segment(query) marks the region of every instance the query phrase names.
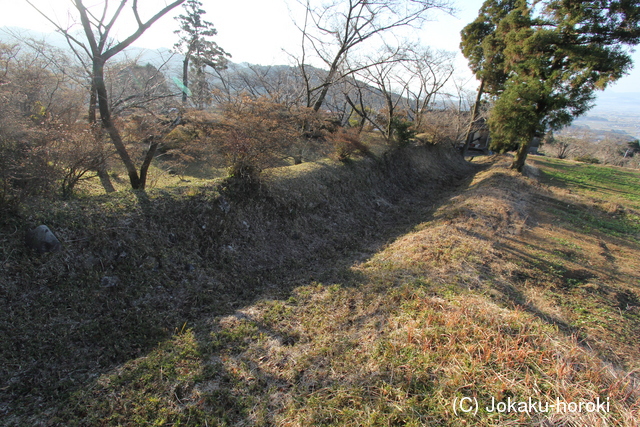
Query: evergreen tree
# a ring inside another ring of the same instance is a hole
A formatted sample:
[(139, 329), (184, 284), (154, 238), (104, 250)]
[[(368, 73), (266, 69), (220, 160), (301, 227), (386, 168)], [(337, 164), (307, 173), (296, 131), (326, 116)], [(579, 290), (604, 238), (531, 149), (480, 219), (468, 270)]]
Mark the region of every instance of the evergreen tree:
[[(568, 124), (591, 107), (595, 91), (604, 89), (607, 85), (623, 76), (633, 64), (625, 46), (637, 44), (640, 40), (640, 4), (636, 2), (604, 1), (549, 0), (530, 4), (525, 0), (486, 0), (481, 11), (490, 14), (483, 19), (498, 25), (482, 27), (475, 25), (484, 31), (468, 31), (475, 38), (469, 38), (466, 45), (463, 39), (463, 52), (469, 60), (473, 70), (480, 79), (490, 76), (505, 76), (504, 80), (492, 77), (491, 83), (496, 83), (490, 90), (497, 98), (489, 119), (493, 149), (499, 151), (518, 150), (512, 168), (522, 170), (531, 141), (535, 137)], [(472, 40), (480, 44), (482, 48), (473, 48)], [(467, 25), (466, 30), (474, 28)]]
[[(174, 47), (178, 52), (184, 55), (182, 83), (182, 100), (185, 105), (188, 97), (195, 92), (195, 103), (198, 108), (203, 108), (210, 100), (208, 94), (208, 85), (206, 81), (205, 66), (209, 66), (216, 69), (222, 69), (226, 67), (228, 54), (210, 38), (217, 35), (217, 31), (211, 22), (204, 20), (202, 16), (206, 13), (202, 8), (202, 3), (198, 0), (188, 0), (182, 5), (186, 12), (176, 18), (180, 24), (180, 29), (174, 32), (181, 37)], [(195, 75), (190, 86), (189, 75), (190, 70)], [(189, 89), (191, 85), (194, 90)]]
[(468, 59), (470, 68), (483, 84), (484, 92), (494, 94), (501, 89), (506, 79), (506, 74), (504, 68), (504, 40), (500, 36), (498, 28), (506, 17), (515, 9), (522, 0), (493, 0), (485, 1), (480, 10), (477, 18), (462, 29), (461, 34), (461, 42), (460, 47), (464, 56)]
[(507, 15), (517, 7), (518, 0), (502, 0), (490, 2), (486, 1), (482, 6), (476, 19), (461, 31), (461, 42), (460, 47), (464, 55), (469, 61), (470, 67), (481, 82), (471, 114), (471, 119), (467, 130), (463, 152), (463, 156), (466, 154), (476, 128), (476, 124), (479, 114), (479, 109), (484, 92), (494, 94), (502, 88), (507, 77), (504, 68), (504, 56), (502, 52), (504, 48), (504, 41), (498, 35), (497, 31), (500, 24)]

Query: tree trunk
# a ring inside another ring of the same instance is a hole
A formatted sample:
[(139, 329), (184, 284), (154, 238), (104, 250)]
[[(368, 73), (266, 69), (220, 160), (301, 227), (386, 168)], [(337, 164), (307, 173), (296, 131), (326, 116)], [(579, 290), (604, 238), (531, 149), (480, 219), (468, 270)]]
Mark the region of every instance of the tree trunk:
[[(344, 53), (344, 49), (341, 49), (337, 54), (331, 66), (328, 74), (324, 81), (324, 85), (317, 100), (316, 101), (313, 106), (313, 111), (318, 112), (322, 106), (327, 95), (331, 85), (334, 83), (333, 80), (338, 70), (339, 61)], [(310, 100), (311, 95), (309, 92), (307, 95)]]
[(471, 119), (469, 126), (467, 130), (465, 138), (465, 143), (462, 151), (463, 159), (466, 155), (469, 147), (474, 133), (474, 126), (477, 120), (479, 106), (483, 92), (485, 80), (482, 78), (475, 102), (472, 110)]
[(393, 125), (394, 111), (394, 107), (391, 96), (383, 87), (382, 91), (387, 109), (387, 122), (384, 131), (384, 135), (387, 142), (390, 145), (393, 141), (393, 136), (394, 130)]
[(183, 62), (183, 66), (182, 81), (183, 85), (182, 92), (182, 102), (185, 107), (187, 103), (188, 93), (187, 95), (188, 83), (188, 76), (189, 64), (190, 52), (187, 52), (187, 53)]
[[(92, 79), (91, 88), (88, 122), (92, 126), (94, 138), (102, 140), (102, 131), (97, 122), (96, 110), (97, 96), (95, 85), (95, 80)], [(99, 165), (96, 171), (102, 185), (106, 193), (111, 193), (116, 191), (112, 183), (106, 168), (104, 156), (100, 156), (94, 161)]]
[(88, 122), (93, 125), (97, 122), (96, 110), (97, 96), (95, 85), (95, 80), (92, 79), (90, 91), (90, 96), (88, 116)]
[(152, 141), (149, 146), (149, 148), (146, 154), (143, 162), (140, 169), (140, 189), (144, 189), (146, 187), (147, 173), (151, 163), (155, 155), (157, 148), (159, 144), (157, 141)]
[(514, 160), (510, 168), (522, 173), (524, 168), (525, 163), (528, 153), (530, 147), (533, 140), (533, 135), (521, 143)]
[(313, 106), (313, 110), (314, 112), (318, 112), (322, 106), (322, 104), (323, 104), (329, 89), (330, 84), (329, 83), (325, 83), (325, 85), (320, 93), (319, 97), (316, 101)]
[(108, 103), (108, 97), (104, 79), (104, 59), (98, 56), (93, 58), (93, 69), (94, 79), (98, 100), (98, 105), (103, 126), (109, 134), (110, 138), (116, 149), (127, 170), (132, 188), (139, 189), (141, 183), (135, 166), (127, 151), (123, 141), (112, 119)]

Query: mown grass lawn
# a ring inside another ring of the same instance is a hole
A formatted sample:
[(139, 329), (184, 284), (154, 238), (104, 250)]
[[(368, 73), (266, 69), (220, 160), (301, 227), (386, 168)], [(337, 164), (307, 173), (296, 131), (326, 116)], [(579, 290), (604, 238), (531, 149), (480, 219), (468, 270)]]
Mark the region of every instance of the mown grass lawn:
[(543, 171), (542, 182), (561, 188), (565, 188), (585, 196), (606, 202), (619, 203), (636, 210), (640, 210), (640, 173), (636, 170), (625, 168), (609, 166), (588, 164), (579, 162), (549, 158), (538, 156), (532, 156), (529, 160)]

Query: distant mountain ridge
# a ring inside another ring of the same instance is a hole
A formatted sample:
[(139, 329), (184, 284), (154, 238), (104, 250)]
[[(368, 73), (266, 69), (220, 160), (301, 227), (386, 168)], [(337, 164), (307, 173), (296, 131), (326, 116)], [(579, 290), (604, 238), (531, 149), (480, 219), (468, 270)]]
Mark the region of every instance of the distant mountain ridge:
[[(142, 65), (150, 64), (157, 68), (161, 68), (168, 77), (181, 77), (184, 56), (174, 52), (169, 48), (152, 49), (134, 46), (128, 48), (115, 59), (134, 58)], [(596, 104), (586, 115), (594, 115), (610, 113), (628, 115), (640, 115), (640, 92), (616, 92), (612, 90), (597, 93)], [(0, 27), (0, 42), (8, 43), (29, 38), (40, 41), (44, 41), (48, 44), (66, 51), (70, 50), (66, 38), (58, 32), (47, 33), (16, 27)], [(239, 73), (246, 70), (253, 65), (243, 63), (229, 63), (231, 73)], [(266, 66), (256, 65), (255, 68), (279, 70), (291, 67), (286, 65), (274, 66)], [(313, 72), (319, 75), (325, 71), (317, 69)], [(375, 89), (371, 91), (376, 93)]]
[[(268, 66), (229, 62), (228, 67), (217, 75), (212, 72), (211, 81), (212, 87), (231, 86), (236, 93), (250, 93), (254, 95), (261, 95), (282, 89), (286, 92), (292, 92), (283, 97), (291, 99), (296, 98), (300, 99), (300, 91), (304, 86), (304, 82), (299, 74), (298, 69), (289, 65), (278, 65)], [(182, 79), (182, 71), (184, 56), (167, 48), (149, 49), (133, 45), (114, 57), (114, 60), (135, 59), (137, 63), (143, 66), (149, 64), (162, 71), (169, 80)], [(47, 44), (71, 54), (71, 50), (65, 37), (59, 33), (45, 33), (17, 27), (1, 27), (0, 32), (0, 42), (10, 43), (28, 39), (43, 41)], [(368, 87), (367, 101), (373, 109), (380, 109), (384, 107), (384, 99), (379, 90), (363, 83), (363, 87)], [(314, 86), (320, 85), (327, 71), (307, 65), (307, 70), (311, 76), (310, 84)], [(333, 102), (344, 103), (343, 96), (337, 88), (332, 88), (327, 96), (325, 104), (329, 104)], [(222, 84), (221, 76), (225, 79), (226, 83)], [(264, 80), (270, 78), (275, 79), (270, 82)], [(253, 83), (255, 87), (248, 87)]]
[[(164, 66), (172, 73), (181, 66), (184, 56), (173, 52), (170, 48), (165, 48), (151, 49), (134, 46), (129, 47), (122, 53), (116, 56), (116, 59), (131, 58), (137, 58), (142, 65), (149, 63), (157, 68)], [(43, 41), (49, 45), (64, 51), (70, 52), (70, 48), (66, 38), (62, 34), (55, 32), (45, 33), (33, 30), (16, 27), (0, 27), (0, 41), (5, 43), (18, 42), (22, 39), (32, 39), (36, 41)]]

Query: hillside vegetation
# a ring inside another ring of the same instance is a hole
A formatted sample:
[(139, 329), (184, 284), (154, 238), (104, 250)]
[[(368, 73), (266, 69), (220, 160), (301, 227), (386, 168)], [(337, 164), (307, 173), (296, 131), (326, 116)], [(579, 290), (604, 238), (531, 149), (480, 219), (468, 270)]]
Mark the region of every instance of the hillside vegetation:
[[(456, 77), (455, 55), (403, 37), (454, 9), (447, 0), (298, 2), (291, 14), (299, 32), (287, 66), (232, 65), (201, 0), (174, 0), (140, 14), (139, 2), (74, 2), (68, 7), (66, 23), (32, 5), (66, 41), (64, 49), (9, 29), (0, 45), (0, 426), (372, 426), (637, 425), (640, 407), (638, 378), (640, 193), (637, 172), (592, 166), (601, 162), (631, 166), (640, 150), (638, 140), (594, 144), (595, 139), (553, 138), (552, 133), (589, 109), (594, 93), (621, 78), (632, 66), (629, 50), (640, 42), (640, 5), (636, 2), (568, 2), (484, 1), (476, 19), (462, 30), (460, 46), (481, 86), (471, 95)], [(155, 63), (129, 48), (151, 27), (180, 7), (171, 57)], [(534, 139), (544, 135), (549, 152), (584, 164), (537, 158), (524, 167)], [(465, 161), (480, 139), (501, 156)], [(61, 241), (37, 242), (37, 233), (52, 234)]]
[[(381, 161), (366, 159), (346, 164), (323, 161), (267, 171), (262, 190), (251, 198), (235, 199), (232, 192), (220, 196), (215, 186), (179, 187), (84, 198), (25, 209), (21, 216), (2, 225), (1, 330), (0, 424), (9, 426), (260, 425), (616, 425), (637, 426), (640, 315), (638, 241), (640, 237), (638, 174), (623, 170), (538, 158), (526, 178), (508, 170), (508, 159), (498, 157), (473, 166), (441, 147), (398, 150)], [(593, 402), (609, 402), (608, 411), (572, 413), (499, 413), (487, 411), (493, 397), (496, 401)], [(46, 222), (63, 240), (64, 251), (39, 256), (23, 248), (21, 226)], [(463, 397), (476, 398), (480, 405), (477, 415), (453, 410)]]

